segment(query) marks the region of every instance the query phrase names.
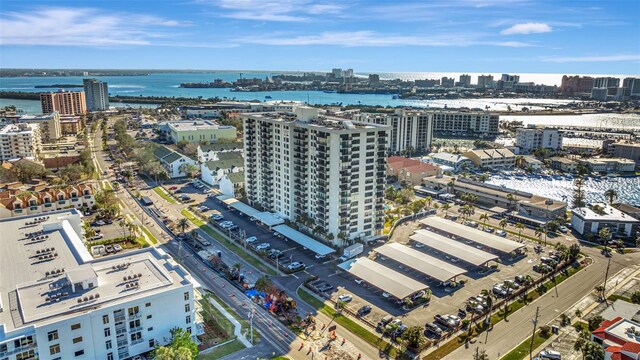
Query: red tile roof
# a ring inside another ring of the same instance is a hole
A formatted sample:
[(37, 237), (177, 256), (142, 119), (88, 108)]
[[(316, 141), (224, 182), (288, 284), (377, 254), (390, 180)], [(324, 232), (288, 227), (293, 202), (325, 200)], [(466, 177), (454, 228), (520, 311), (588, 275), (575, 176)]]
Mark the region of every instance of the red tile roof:
[(622, 350), (625, 351), (637, 354), (640, 354), (640, 343), (632, 342), (627, 342), (626, 344), (622, 346)]

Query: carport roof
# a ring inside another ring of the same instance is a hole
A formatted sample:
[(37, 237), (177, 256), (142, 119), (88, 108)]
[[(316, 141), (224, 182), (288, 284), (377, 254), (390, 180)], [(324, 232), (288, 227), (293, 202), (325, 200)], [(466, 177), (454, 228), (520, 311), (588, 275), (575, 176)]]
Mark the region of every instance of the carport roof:
[(505, 253), (510, 253), (525, 246), (523, 244), (494, 235), (475, 229), (469, 227), (462, 224), (435, 216), (430, 216), (420, 222), (432, 228), (441, 230), (446, 232), (463, 238), (468, 239), (488, 247)]
[(403, 264), (421, 272), (430, 277), (443, 282), (451, 279), (466, 272), (467, 271), (463, 269), (404, 245), (397, 243), (390, 243), (374, 249), (374, 250), (380, 254), (388, 257)]
[(399, 299), (403, 299), (414, 293), (428, 288), (428, 286), (402, 274), (389, 268), (375, 262), (367, 258), (363, 257), (352, 263), (350, 268), (349, 273), (386, 292)]
[(478, 266), (485, 264), (489, 261), (497, 259), (498, 256), (479, 250), (471, 246), (466, 245), (454, 240), (426, 230), (418, 230), (409, 238), (411, 239), (424, 244), (439, 251), (449, 254), (471, 264)]
[(261, 212), (242, 202), (234, 198), (227, 195), (222, 195), (217, 197), (226, 204), (243, 213), (250, 217), (254, 217), (265, 225), (270, 227), (284, 223), (284, 220), (272, 213), (268, 212)]
[(285, 225), (279, 225), (272, 228), (282, 235), (294, 241), (299, 244), (320, 255), (325, 255), (336, 252), (336, 250), (319, 242), (312, 238), (304, 234)]

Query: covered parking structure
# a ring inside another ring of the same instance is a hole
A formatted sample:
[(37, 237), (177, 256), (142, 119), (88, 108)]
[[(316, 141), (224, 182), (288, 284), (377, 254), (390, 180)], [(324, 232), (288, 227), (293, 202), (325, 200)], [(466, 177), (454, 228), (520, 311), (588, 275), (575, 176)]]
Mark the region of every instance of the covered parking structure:
[(284, 225), (279, 225), (274, 227), (273, 226), (273, 230), (285, 237), (292, 240), (297, 243), (319, 255), (327, 255), (336, 252), (336, 250), (330, 247), (325, 245), (314, 239), (288, 226)]
[(254, 218), (261, 223), (266, 226), (270, 228), (284, 223), (284, 220), (272, 213), (268, 212), (261, 212), (254, 208), (240, 201), (233, 197), (226, 195), (222, 195), (217, 197), (220, 200), (225, 204), (246, 215)]
[(363, 257), (350, 264), (349, 273), (386, 292), (398, 299), (403, 299), (419, 291), (430, 288), (428, 286), (367, 258)]
[(494, 255), (464, 244), (457, 241), (427, 230), (422, 229), (417, 231), (409, 238), (425, 245), (476, 266), (480, 266), (497, 259), (499, 256)]
[(397, 243), (390, 243), (374, 249), (376, 252), (414, 269), (436, 280), (443, 282), (450, 280), (467, 272), (463, 269), (404, 245)]
[(455, 236), (470, 240), (487, 247), (508, 254), (525, 247), (523, 244), (494, 235), (487, 233), (483, 231), (471, 228), (462, 224), (435, 216), (431, 216), (419, 221), (423, 224), (433, 229), (446, 232)]

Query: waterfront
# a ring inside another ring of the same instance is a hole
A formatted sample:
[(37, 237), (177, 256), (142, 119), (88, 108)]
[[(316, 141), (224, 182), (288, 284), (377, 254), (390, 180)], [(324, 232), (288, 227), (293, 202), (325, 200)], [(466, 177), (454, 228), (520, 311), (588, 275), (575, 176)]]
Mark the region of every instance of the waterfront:
[[(564, 201), (571, 205), (573, 196), (574, 180), (564, 177), (560, 179), (553, 178), (549, 179), (545, 179), (540, 177), (526, 177), (516, 178), (514, 177), (506, 178), (498, 176), (492, 176), (486, 183), (501, 186), (511, 189), (516, 189), (551, 198), (555, 200)], [(607, 202), (603, 192), (609, 189), (615, 189), (618, 193), (617, 201), (631, 204), (640, 205), (640, 194), (637, 189), (640, 189), (640, 176), (629, 177), (603, 178), (597, 180), (591, 176), (584, 180), (585, 200), (588, 203), (601, 202)]]

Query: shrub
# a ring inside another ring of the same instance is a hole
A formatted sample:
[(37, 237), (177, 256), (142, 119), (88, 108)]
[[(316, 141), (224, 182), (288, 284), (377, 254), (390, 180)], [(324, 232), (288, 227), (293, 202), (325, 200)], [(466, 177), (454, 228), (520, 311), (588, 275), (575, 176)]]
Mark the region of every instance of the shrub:
[(548, 338), (550, 335), (551, 328), (549, 326), (545, 325), (540, 327), (540, 335), (545, 338)]

